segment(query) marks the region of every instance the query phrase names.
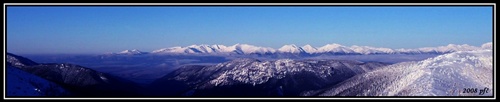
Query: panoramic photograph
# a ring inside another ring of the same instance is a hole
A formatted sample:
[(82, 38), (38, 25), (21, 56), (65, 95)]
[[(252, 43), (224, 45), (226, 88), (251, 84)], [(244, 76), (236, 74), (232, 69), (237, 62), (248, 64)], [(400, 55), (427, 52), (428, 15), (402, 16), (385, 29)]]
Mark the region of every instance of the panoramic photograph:
[(213, 98), (237, 97), (242, 98), (330, 98), (355, 97), (383, 98), (404, 97), (449, 97), (453, 98), (468, 97), (494, 97), (494, 57), (493, 6), (167, 6), (46, 6), (5, 6), (5, 38), (6, 42), (4, 50), (4, 98), (36, 98), (45, 97), (66, 98), (110, 97), (117, 98), (194, 98), (198, 97)]

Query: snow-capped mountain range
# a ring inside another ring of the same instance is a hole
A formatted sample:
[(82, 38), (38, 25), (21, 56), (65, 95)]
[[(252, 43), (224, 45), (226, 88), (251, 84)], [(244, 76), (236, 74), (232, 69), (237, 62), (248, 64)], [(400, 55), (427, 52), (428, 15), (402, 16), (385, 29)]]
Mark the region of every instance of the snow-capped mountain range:
[(197, 53), (206, 54), (212, 54), (210, 53), (217, 54), (227, 53), (244, 54), (249, 54), (260, 53), (258, 54), (272, 53), (276, 52), (276, 50), (272, 48), (266, 47), (260, 47), (247, 44), (236, 44), (232, 46), (218, 45), (207, 45), (203, 44), (201, 45), (193, 45), (185, 47), (177, 47), (165, 48), (157, 50), (152, 51), (151, 53), (160, 54), (170, 53), (173, 54), (193, 54)]
[[(481, 47), (472, 46), (465, 44), (462, 45), (450, 44), (446, 46), (432, 47), (428, 47), (413, 49), (398, 49), (384, 48), (365, 46), (360, 46), (354, 45), (349, 47), (338, 44), (328, 44), (324, 46), (320, 47), (314, 47), (310, 45), (307, 45), (300, 47), (293, 44), (289, 45), (284, 45), (278, 49), (274, 49), (269, 47), (262, 47), (246, 44), (236, 44), (231, 46), (219, 45), (208, 45), (204, 44), (200, 45), (193, 45), (185, 47), (180, 47), (180, 46), (168, 48), (164, 48), (152, 51), (151, 54), (241, 54), (273, 54), (278, 53), (301, 54), (312, 54), (310, 55), (327, 53), (336, 54), (360, 54), (364, 55), (373, 54), (423, 54), (427, 53), (440, 54), (453, 52), (460, 51), (470, 51), (484, 49), (492, 49), (492, 42), (483, 44)], [(126, 50), (115, 54), (135, 55), (146, 54), (149, 52), (143, 52), (135, 49), (133, 50)]]

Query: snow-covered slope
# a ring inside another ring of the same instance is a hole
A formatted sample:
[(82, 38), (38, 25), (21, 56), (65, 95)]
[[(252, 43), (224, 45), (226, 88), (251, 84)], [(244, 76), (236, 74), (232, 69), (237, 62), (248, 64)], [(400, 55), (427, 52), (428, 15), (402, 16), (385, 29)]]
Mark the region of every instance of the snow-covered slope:
[(70, 95), (70, 92), (66, 90), (59, 85), (37, 76), (21, 70), (12, 66), (8, 65), (7, 64), (6, 73), (6, 96), (63, 96)]
[(35, 62), (28, 59), (24, 57), (15, 55), (16, 54), (7, 53), (7, 57), (6, 55), (7, 59), (6, 60), (7, 64), (12, 64), (12, 66), (28, 66), (37, 65), (39, 64)]
[(301, 47), (305, 53), (310, 53), (308, 54), (316, 53), (318, 49), (310, 45), (303, 45), (305, 46)]
[[(326, 89), (306, 92), (302, 95), (336, 96), (490, 96), (492, 95), (493, 71), (492, 50), (479, 50), (477, 51), (460, 51), (439, 56), (416, 62), (406, 62), (395, 64), (381, 68), (372, 72), (361, 74), (347, 80), (339, 84)], [(477, 88), (477, 93), (463, 93), (465, 88)], [(489, 88), (489, 92), (482, 95), (479, 95), (479, 90), (484, 89)]]
[(276, 50), (272, 48), (266, 47), (262, 47), (246, 44), (236, 44), (231, 46), (217, 45), (193, 45), (185, 47), (177, 47), (165, 48), (157, 50), (152, 51), (151, 53), (156, 54), (225, 54), (223, 55), (232, 54), (290, 54), (288, 53), (297, 54), (307, 54), (311, 55), (334, 54), (360, 54), (364, 55), (375, 54), (441, 54), (459, 51), (469, 51), (485, 49), (491, 49), (492, 47), (491, 42), (483, 44), (484, 45), (480, 47), (471, 46), (466, 44), (461, 45), (451, 44), (446, 46), (432, 47), (428, 47), (413, 49), (396, 49), (384, 48), (365, 46), (360, 46), (354, 45), (350, 47), (345, 46), (338, 44), (328, 44), (324, 46), (316, 48), (310, 45), (306, 45), (302, 47), (299, 47), (293, 44), (289, 45), (285, 45)]
[[(196, 96), (248, 96), (269, 96), (281, 95), (290, 96), (296, 96), (301, 92), (305, 90), (318, 89), (324, 86), (338, 83), (357, 74), (368, 72), (382, 66), (388, 65), (387, 64), (375, 62), (363, 62), (343, 60), (300, 60), (282, 59), (274, 61), (261, 61), (254, 59), (238, 59), (231, 61), (209, 66), (202, 66), (196, 65), (184, 66), (160, 79), (156, 80), (150, 87), (154, 90), (164, 90), (162, 92), (167, 92), (181, 93), (188, 92), (193, 94)], [(175, 89), (170, 88), (175, 87)]]

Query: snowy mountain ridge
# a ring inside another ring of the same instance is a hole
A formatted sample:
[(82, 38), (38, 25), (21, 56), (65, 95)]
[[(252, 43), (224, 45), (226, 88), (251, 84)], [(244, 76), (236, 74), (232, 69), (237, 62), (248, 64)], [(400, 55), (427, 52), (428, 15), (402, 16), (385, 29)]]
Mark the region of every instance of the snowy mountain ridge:
[[(314, 47), (310, 45), (299, 47), (293, 44), (283, 46), (278, 49), (274, 49), (269, 47), (262, 47), (246, 44), (236, 44), (231, 46), (219, 45), (208, 45), (204, 44), (198, 45), (192, 45), (184, 47), (177, 46), (177, 47), (164, 48), (152, 51), (151, 54), (278, 54), (282, 53), (303, 54), (322, 54), (326, 53), (341, 54), (360, 54), (364, 55), (375, 54), (416, 54), (435, 53), (440, 54), (453, 52), (460, 51), (469, 51), (485, 49), (492, 49), (492, 42), (483, 44), (481, 47), (472, 46), (465, 44), (462, 45), (450, 44), (446, 46), (431, 47), (427, 47), (412, 49), (396, 49), (375, 47), (365, 46), (360, 46), (354, 45), (349, 47), (334, 43), (325, 45), (321, 47)], [(126, 50), (119, 53), (120, 54), (144, 54), (147, 52), (142, 52), (135, 50)]]
[[(318, 61), (314, 60), (304, 61), (298, 61), (290, 59), (282, 59), (274, 61), (261, 61), (246, 59), (247, 60), (237, 61), (218, 64), (214, 67), (225, 67), (233, 65), (237, 65), (233, 69), (225, 71), (218, 77), (208, 82), (216, 86), (221, 85), (229, 85), (235, 83), (231, 81), (256, 85), (257, 84), (261, 84), (266, 82), (273, 78), (280, 79), (284, 78), (286, 75), (290, 74), (292, 75), (298, 72), (307, 72), (322, 78), (325, 78), (335, 73), (345, 72), (352, 71), (357, 74), (368, 72), (372, 70), (373, 66), (384, 66), (380, 63), (365, 63), (354, 61), (345, 61), (341, 60), (337, 61)], [(315, 66), (319, 63), (323, 63), (324, 65)], [(341, 70), (342, 67), (347, 67)], [(358, 66), (352, 66), (354, 65), (360, 65)], [(235, 64), (234, 62), (239, 62)]]
[(267, 53), (269, 52), (274, 54), (275, 50), (271, 48), (252, 46), (254, 45), (242, 44), (236, 44), (232, 46), (218, 45), (209, 45), (204, 44), (200, 45), (192, 45), (185, 47), (178, 47), (180, 46), (168, 48), (164, 48), (157, 50), (152, 51), (151, 53), (160, 54), (170, 53), (171, 54), (193, 54), (197, 53), (202, 54), (217, 53), (215, 54), (226, 53), (233, 53), (242, 54), (261, 53)]
[[(215, 95), (230, 96), (242, 96), (267, 95), (274, 96), (276, 95), (295, 96), (299, 95), (302, 91), (307, 90), (318, 89), (324, 86), (338, 83), (344, 80), (359, 74), (369, 72), (387, 64), (386, 63), (372, 62), (363, 62), (348, 60), (300, 60), (284, 59), (269, 61), (261, 61), (256, 59), (246, 58), (242, 58), (214, 65), (209, 65), (205, 66), (201, 65), (190, 65), (182, 66), (175, 71), (168, 74), (163, 77), (158, 79), (149, 86), (151, 89), (160, 93), (170, 93), (170, 95), (175, 95), (180, 93), (193, 94), (194, 92), (194, 96), (211, 96)], [(175, 87), (175, 89), (171, 89), (171, 87)]]
[[(34, 78), (20, 76), (19, 78), (25, 78), (36, 79), (31, 82), (39, 83), (42, 85), (48, 85), (45, 80), (58, 84), (75, 95), (105, 96), (133, 95), (137, 94), (137, 90), (136, 90), (139, 86), (132, 82), (109, 74), (104, 73), (88, 68), (79, 65), (64, 63), (37, 63), (29, 59), (9, 53), (7, 53), (6, 64), (14, 69), (18, 69), (30, 74), (33, 76), (37, 76), (44, 79), (44, 80), (41, 80)], [(21, 94), (16, 91), (24, 91), (22, 90), (13, 90), (12, 95), (48, 95), (49, 93), (25, 93)], [(9, 72), (13, 78), (19, 74), (26, 75), (21, 72), (14, 74), (14, 70), (13, 73)], [(48, 92), (57, 92), (55, 93), (50, 93), (51, 94), (59, 94), (58, 90), (47, 91), (40, 89), (41, 91)], [(11, 81), (14, 83), (24, 83), (26, 82), (20, 81)], [(29, 87), (31, 85), (26, 85)], [(22, 85), (26, 86), (25, 84)]]

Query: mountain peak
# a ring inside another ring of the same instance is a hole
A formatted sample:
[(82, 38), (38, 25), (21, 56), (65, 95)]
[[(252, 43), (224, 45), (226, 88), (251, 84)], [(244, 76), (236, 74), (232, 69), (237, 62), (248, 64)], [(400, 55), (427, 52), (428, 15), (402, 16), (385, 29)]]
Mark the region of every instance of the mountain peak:
[(246, 44), (242, 44), (238, 43), (232, 46), (253, 46), (255, 45)]
[(486, 49), (493, 49), (492, 42), (490, 42), (482, 44), (481, 48)]
[(284, 45), (283, 47), (287, 46), (290, 47), (298, 47), (294, 44), (287, 44), (289, 45)]
[(308, 44), (307, 44), (302, 47), (303, 48), (314, 48), (314, 47)]
[(456, 44), (448, 44), (447, 47), (466, 47), (471, 45), (465, 44), (460, 45)]
[(304, 52), (312, 54), (312, 53), (316, 53), (317, 52), (317, 48), (314, 47), (308, 44), (306, 45), (305, 45), (302, 47), (301, 47)]
[(296, 49), (300, 47), (295, 46), (297, 45), (291, 44), (289, 45), (285, 45), (278, 49)]
[(291, 45), (285, 45), (278, 49), (278, 51), (282, 52), (291, 53), (298, 53), (303, 52), (302, 49), (293, 44), (289, 44)]
[(126, 50), (122, 51), (123, 53), (130, 52), (138, 52), (140, 50), (134, 49), (132, 50)]
[(330, 44), (328, 44), (322, 47), (318, 48), (318, 51), (323, 52), (341, 53), (356, 53), (353, 50), (342, 45), (334, 43)]
[(199, 45), (193, 45), (195, 44), (187, 46), (188, 47), (197, 47)]
[(145, 54), (145, 52), (140, 51), (136, 49), (132, 49), (134, 50), (125, 50), (118, 53), (116, 54), (121, 54), (132, 55)]
[(342, 46), (342, 45), (335, 43), (331, 43), (333, 44), (328, 44), (324, 46), (338, 47)]

